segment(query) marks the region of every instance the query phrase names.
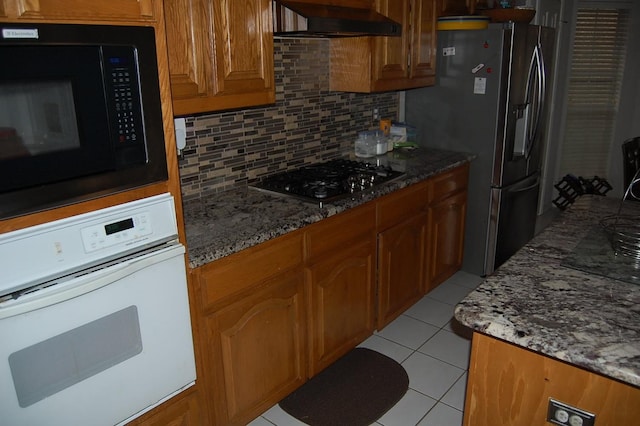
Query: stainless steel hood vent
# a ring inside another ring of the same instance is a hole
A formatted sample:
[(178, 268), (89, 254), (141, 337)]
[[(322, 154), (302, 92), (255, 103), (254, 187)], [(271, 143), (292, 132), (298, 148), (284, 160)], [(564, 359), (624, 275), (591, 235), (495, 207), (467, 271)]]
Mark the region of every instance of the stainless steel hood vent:
[(311, 3), (283, 0), (275, 0), (273, 4), (274, 20), (274, 35), (283, 36), (312, 37), (339, 37), (362, 36), (400, 36), (402, 32), (402, 25), (373, 10), (369, 9)]

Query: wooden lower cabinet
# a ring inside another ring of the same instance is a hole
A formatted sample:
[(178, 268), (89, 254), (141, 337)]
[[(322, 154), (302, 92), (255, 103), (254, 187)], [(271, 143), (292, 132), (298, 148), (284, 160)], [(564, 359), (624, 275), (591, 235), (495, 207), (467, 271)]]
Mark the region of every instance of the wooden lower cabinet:
[(426, 257), (427, 213), (423, 212), (379, 234), (378, 239), (378, 295), (377, 328), (381, 329), (393, 320), (422, 297), (424, 292)]
[(549, 397), (553, 399), (596, 415), (595, 425), (636, 425), (640, 416), (640, 389), (608, 378), (479, 333), (474, 333), (473, 337), (464, 411), (464, 426), (525, 426), (551, 424), (546, 422)]
[(215, 261), (192, 271), (192, 279), (197, 299), (198, 352), (202, 354), (202, 375), (198, 379), (206, 413), (215, 425), (245, 425), (373, 334), (375, 329), (381, 329), (422, 297), (428, 289), (429, 276), (442, 280), (455, 272), (459, 266), (465, 210), (467, 167), (460, 167), (269, 241)]
[(462, 266), (464, 247), (464, 240), (469, 170), (468, 163), (434, 177), (429, 182), (429, 208), (427, 256), (427, 280), (425, 292), (429, 292), (454, 274)]
[(466, 210), (466, 204), (467, 195), (466, 191), (455, 194), (430, 206), (428, 218), (428, 275), (426, 292), (430, 291), (451, 276), (460, 269), (463, 259)]
[(375, 261), (375, 246), (370, 239), (335, 251), (307, 268), (307, 275), (310, 286), (310, 307), (309, 311), (310, 337), (310, 375), (315, 375), (370, 336), (374, 331)]
[(244, 425), (283, 398), (306, 381), (306, 354), (303, 273), (301, 269), (295, 269), (267, 280), (242, 298), (208, 315), (205, 321), (206, 350), (207, 363), (214, 379), (209, 390), (209, 397), (214, 403), (215, 423), (222, 425)]
[(383, 197), (378, 203), (378, 292), (377, 329), (380, 330), (421, 298), (459, 270), (462, 264), (468, 176), (468, 165), (463, 165), (433, 177), (428, 180)]
[(305, 264), (307, 284), (309, 289), (309, 374), (313, 376), (363, 341), (373, 333), (375, 316), (376, 254), (375, 235), (375, 203), (369, 203), (309, 226), (305, 233)]

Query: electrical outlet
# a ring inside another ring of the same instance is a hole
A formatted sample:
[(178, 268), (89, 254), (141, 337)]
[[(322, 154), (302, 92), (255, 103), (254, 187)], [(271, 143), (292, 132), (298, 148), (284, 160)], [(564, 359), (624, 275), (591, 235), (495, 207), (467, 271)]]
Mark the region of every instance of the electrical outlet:
[(374, 108), (373, 111), (373, 119), (374, 121), (379, 119), (379, 112), (378, 108)]
[(548, 406), (547, 419), (548, 422), (558, 425), (575, 426), (595, 426), (595, 414), (576, 408), (550, 398)]

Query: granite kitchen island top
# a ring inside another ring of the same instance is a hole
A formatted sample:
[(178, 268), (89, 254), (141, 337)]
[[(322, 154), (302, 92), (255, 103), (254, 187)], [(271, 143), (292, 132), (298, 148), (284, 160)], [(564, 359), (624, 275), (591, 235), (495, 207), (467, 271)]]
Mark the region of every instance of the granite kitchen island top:
[[(476, 331), (542, 354), (635, 386), (640, 388), (640, 287), (634, 277), (622, 276), (620, 263), (625, 264), (628, 271), (635, 271), (634, 261), (629, 257), (615, 256), (607, 241), (603, 250), (612, 258), (609, 262), (590, 257), (588, 248), (594, 246), (592, 239), (601, 229), (598, 224), (601, 218), (617, 213), (620, 200), (599, 196), (583, 196), (557, 218), (542, 232), (498, 269), (456, 306), (455, 316), (458, 321)], [(640, 203), (628, 202), (624, 205), (640, 218)]]
[(267, 194), (251, 189), (235, 190), (196, 200), (184, 201), (183, 210), (190, 267), (195, 268), (215, 260), (303, 227), (362, 204), (384, 195), (461, 165), (472, 160), (474, 156), (469, 154), (433, 149), (420, 148), (407, 153), (393, 152), (382, 157), (396, 168), (406, 172), (406, 177), (382, 185), (371, 190), (358, 193), (353, 197), (327, 204), (321, 208), (317, 204), (300, 201), (292, 198)]

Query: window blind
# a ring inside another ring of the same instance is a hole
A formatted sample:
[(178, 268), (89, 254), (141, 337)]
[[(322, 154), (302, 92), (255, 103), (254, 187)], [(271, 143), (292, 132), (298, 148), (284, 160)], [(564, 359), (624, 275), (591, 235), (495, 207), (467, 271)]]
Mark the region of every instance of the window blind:
[(569, 80), (566, 121), (560, 167), (561, 177), (569, 173), (587, 178), (595, 175), (606, 178), (608, 166), (610, 146), (613, 142), (613, 137), (625, 62), (629, 29), (630, 13), (629, 9), (603, 8), (578, 8), (576, 28)]

